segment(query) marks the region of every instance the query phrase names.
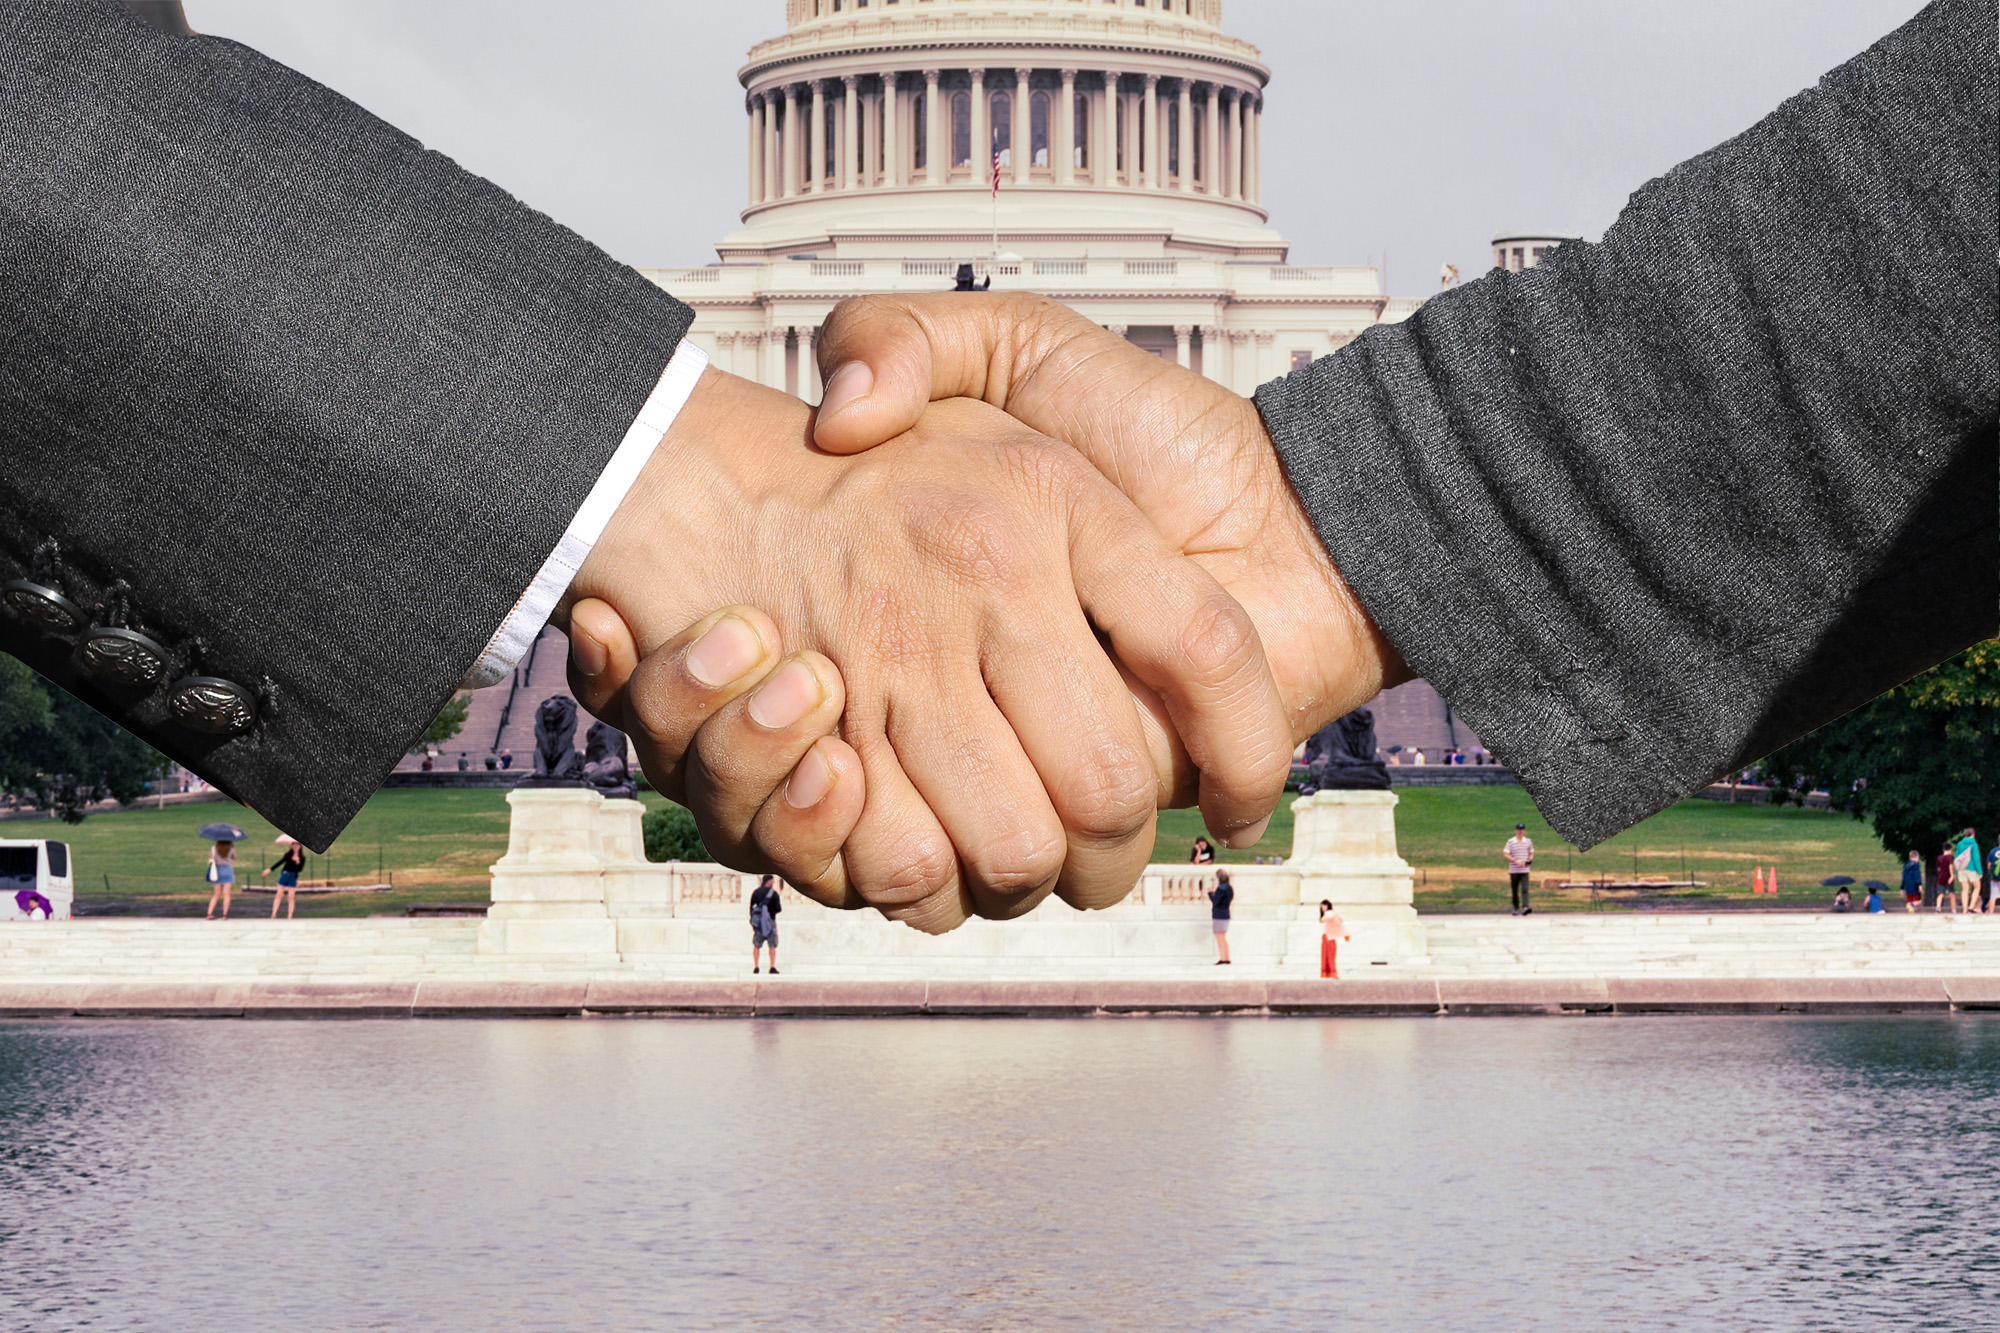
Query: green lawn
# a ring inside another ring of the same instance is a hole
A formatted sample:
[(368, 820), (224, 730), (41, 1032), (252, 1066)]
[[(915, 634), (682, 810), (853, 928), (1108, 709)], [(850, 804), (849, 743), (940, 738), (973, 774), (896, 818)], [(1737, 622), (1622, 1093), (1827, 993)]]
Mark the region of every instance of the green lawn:
[[(349, 916), (401, 912), (412, 902), (487, 901), (489, 865), (506, 851), (508, 819), (505, 791), (493, 789), (398, 789), (377, 792), (325, 856), (310, 856), (304, 879), (394, 885), (388, 892), (299, 895), (300, 915)], [(239, 883), (259, 884), (258, 871), (277, 859), (276, 828), (245, 808), (224, 802), (95, 814), (74, 827), (50, 821), (0, 822), (0, 837), (57, 837), (72, 845), (79, 910), (164, 915), (201, 914), (212, 890), (204, 878), (209, 844), (195, 835), (208, 822), (235, 823), (247, 832), (238, 854)], [(233, 911), (269, 912), (270, 897), (243, 893)], [(649, 807), (663, 804), (663, 798), (647, 793)]]
[[(1537, 907), (1550, 909), (1597, 907), (1587, 890), (1562, 899), (1541, 889), (1547, 878), (1635, 877), (1703, 880), (1709, 887), (1690, 896), (1768, 906), (1774, 900), (1749, 895), (1752, 866), (1779, 866), (1782, 906), (1803, 906), (1827, 900), (1819, 880), (1834, 873), (1897, 883), (1898, 865), (1878, 847), (1866, 826), (1844, 815), (1688, 800), (1585, 854), (1573, 851), (1547, 828), (1519, 787), (1402, 789), (1397, 813), (1400, 850), (1417, 870), (1420, 911), (1487, 911), (1505, 907), (1507, 887), (1499, 850), (1517, 820), (1528, 824), (1537, 845)], [(302, 896), (299, 911), (310, 916), (400, 913), (411, 902), (486, 901), (488, 866), (505, 851), (508, 812), (503, 790), (400, 789), (377, 793), (326, 856), (310, 858), (306, 878), (360, 883), (393, 882), (391, 892)], [(72, 844), (81, 910), (176, 915), (202, 912), (210, 890), (203, 878), (207, 846), (194, 831), (211, 820), (238, 823), (249, 834), (239, 857), (239, 878), (254, 885), (258, 869), (276, 859), (275, 828), (239, 806), (221, 803), (99, 813), (76, 827), (35, 820), (0, 823), (0, 836), (54, 836)], [(1202, 823), (1195, 810), (1163, 813), (1152, 859), (1183, 863)], [(1288, 800), (1257, 847), (1221, 855), (1229, 863), (1290, 854), (1292, 823)], [(268, 911), (270, 898), (252, 893), (238, 911)], [(659, 808), (664, 798), (645, 792), (648, 807)]]
[[(1583, 853), (1567, 845), (1541, 820), (1522, 787), (1402, 788), (1397, 812), (1399, 849), (1418, 872), (1418, 904), (1421, 911), (1490, 911), (1507, 905), (1507, 882), (1500, 849), (1517, 822), (1526, 823), (1537, 848), (1537, 908), (1586, 908), (1599, 905), (1587, 891), (1574, 892), (1566, 902), (1539, 891), (1544, 879), (1633, 878), (1704, 881), (1708, 887), (1682, 896), (1764, 905), (1800, 906), (1825, 902), (1830, 897), (1819, 881), (1837, 874), (1898, 884), (1900, 868), (1864, 823), (1830, 812), (1688, 800)], [(1155, 861), (1182, 862), (1202, 826), (1196, 810), (1163, 813), (1154, 854)], [(1241, 862), (1290, 853), (1291, 816), (1287, 800), (1263, 840), (1255, 848), (1222, 854), (1223, 861)], [(1777, 898), (1751, 895), (1753, 866), (1778, 867), (1780, 892)]]

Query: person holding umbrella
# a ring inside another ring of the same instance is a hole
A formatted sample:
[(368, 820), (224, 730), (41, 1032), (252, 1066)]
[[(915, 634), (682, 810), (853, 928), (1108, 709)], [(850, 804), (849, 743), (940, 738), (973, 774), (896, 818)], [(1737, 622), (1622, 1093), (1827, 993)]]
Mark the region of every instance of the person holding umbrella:
[(289, 835), (279, 834), (275, 841), (286, 847), (285, 852), (263, 874), (276, 870), (280, 873), (271, 915), (272, 919), (277, 919), (280, 904), (286, 902), (289, 891), (289, 903), (285, 915), (290, 920), (296, 909), (296, 889), (299, 877), (305, 865), (305, 854), (301, 845)]
[(235, 842), (245, 837), (243, 830), (235, 826), (221, 823), (203, 825), (198, 835), (214, 842), (208, 860), (207, 880), (213, 885), (207, 911), (207, 919), (214, 919), (216, 903), (219, 897), (222, 907), (222, 919), (226, 920), (229, 913), (231, 891), (234, 881)]

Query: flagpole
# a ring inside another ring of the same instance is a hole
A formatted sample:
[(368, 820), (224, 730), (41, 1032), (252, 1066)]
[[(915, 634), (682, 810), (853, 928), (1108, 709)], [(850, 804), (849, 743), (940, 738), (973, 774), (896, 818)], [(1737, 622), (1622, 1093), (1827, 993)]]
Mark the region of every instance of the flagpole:
[(1001, 171), (999, 153), (992, 155), (991, 180), (992, 210), (993, 214), (992, 257), (996, 264), (999, 255), (997, 235), (998, 231), (998, 198), (1000, 187), (1000, 177)]

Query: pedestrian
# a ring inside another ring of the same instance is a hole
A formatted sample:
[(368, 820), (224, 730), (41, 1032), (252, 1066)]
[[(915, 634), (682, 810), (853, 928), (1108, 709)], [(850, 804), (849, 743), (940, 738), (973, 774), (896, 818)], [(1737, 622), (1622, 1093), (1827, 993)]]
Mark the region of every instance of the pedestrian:
[(1937, 881), (1938, 891), (1936, 910), (1943, 912), (1957, 911), (1956, 869), (1952, 843), (1947, 841), (1935, 859), (1933, 869)]
[(1851, 894), (1847, 885), (1839, 885), (1836, 890), (1832, 903), (1831, 910), (1836, 913), (1845, 913), (1849, 911), (1851, 906)]
[(1211, 903), (1211, 929), (1218, 956), (1215, 965), (1230, 965), (1227, 936), (1230, 920), (1230, 911), (1234, 893), (1227, 870), (1218, 870), (1216, 887), (1205, 895)]
[(222, 919), (227, 920), (230, 908), (230, 899), (234, 878), (235, 844), (229, 840), (218, 840), (213, 844), (208, 860), (207, 880), (213, 885), (207, 911), (207, 919), (214, 919), (216, 903), (219, 897), (222, 910)]
[(500, 752), (499, 763), (502, 770), (510, 770), (513, 762), (513, 757), (510, 749), (504, 749)]
[(456, 767), (458, 771), (465, 772), (469, 770), (470, 764), (468, 755), (464, 752), (460, 752), (456, 762)]
[(1320, 903), (1320, 921), (1322, 928), (1321, 975), (1322, 979), (1339, 979), (1337, 968), (1337, 953), (1338, 941), (1352, 940), (1344, 921), (1334, 908), (1330, 900), (1323, 899)]
[(1988, 849), (1986, 864), (1984, 868), (1984, 886), (1986, 893), (1987, 912), (1992, 913), (2000, 908), (2000, 840)]
[(1918, 909), (1923, 893), (1923, 868), (1920, 853), (1911, 849), (1903, 866), (1901, 886), (1906, 906), (1906, 912), (1915, 913)]
[(296, 906), (296, 888), (306, 860), (302, 846), (294, 840), (286, 839), (288, 845), (284, 853), (266, 871), (276, 870), (279, 875), (278, 884), (270, 918), (277, 919), (280, 905), (288, 903), (285, 914), (288, 920), (293, 917)]
[(1982, 857), (1972, 828), (1968, 827), (1960, 836), (1952, 851), (1955, 874), (1955, 886), (1961, 901), (1961, 911), (1977, 913), (1983, 908), (1980, 899)]
[(1530, 880), (1534, 854), (1534, 845), (1527, 835), (1525, 824), (1516, 823), (1514, 835), (1502, 846), (1508, 869), (1512, 906), (1510, 914), (1520, 916), (1531, 914), (1530, 893)]
[(1886, 909), (1881, 897), (1880, 892), (1874, 883), (1870, 882), (1867, 887), (1869, 891), (1865, 903), (1865, 909), (1868, 914), (1884, 913)]
[(1207, 838), (1199, 836), (1194, 840), (1190, 862), (1194, 864), (1212, 864), (1215, 860), (1215, 852), (1211, 843)]
[(768, 947), (769, 971), (771, 975), (779, 975), (776, 960), (778, 941), (775, 917), (782, 909), (781, 897), (773, 875), (765, 874), (750, 899), (749, 912), (753, 941), (753, 974), (760, 972), (759, 949)]

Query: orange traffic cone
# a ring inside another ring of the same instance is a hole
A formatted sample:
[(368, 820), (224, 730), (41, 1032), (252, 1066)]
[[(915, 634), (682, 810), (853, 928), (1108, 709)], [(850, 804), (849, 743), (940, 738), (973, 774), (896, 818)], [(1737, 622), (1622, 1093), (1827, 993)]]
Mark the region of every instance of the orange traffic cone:
[(1753, 894), (1761, 895), (1764, 891), (1762, 866), (1753, 867)]

